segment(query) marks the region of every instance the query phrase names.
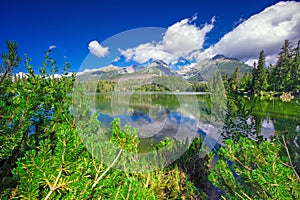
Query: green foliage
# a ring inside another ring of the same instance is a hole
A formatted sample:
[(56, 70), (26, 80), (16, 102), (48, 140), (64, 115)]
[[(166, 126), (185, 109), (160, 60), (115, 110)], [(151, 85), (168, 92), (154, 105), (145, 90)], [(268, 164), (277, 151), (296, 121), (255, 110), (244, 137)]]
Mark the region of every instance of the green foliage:
[(237, 143), (234, 143), (233, 140), (226, 140), (225, 142), (226, 148), (221, 148), (218, 154), (219, 160), (217, 164), (210, 174), (208, 179), (216, 186), (225, 192), (225, 197), (229, 199), (300, 199), (300, 181), (289, 166), (288, 159), (285, 157), (280, 156), (279, 151), (280, 153), (281, 146), (277, 143), (266, 141), (259, 143), (249, 139), (241, 137)]
[(143, 92), (148, 91), (158, 91), (162, 92), (166, 91), (179, 92), (192, 91), (192, 88), (190, 83), (184, 79), (176, 76), (156, 76), (151, 74), (149, 75), (148, 73), (148, 76), (131, 76), (125, 77), (119, 81), (117, 85), (114, 89), (114, 91), (126, 91), (128, 92), (139, 91)]
[(96, 92), (100, 93), (100, 92), (102, 93), (114, 91), (115, 85), (118, 83), (114, 81), (104, 80), (99, 80), (97, 84)]
[[(231, 139), (235, 142), (237, 142), (238, 141), (240, 137), (249, 137), (254, 138), (258, 140), (262, 140), (262, 139), (261, 135), (255, 135), (261, 131), (256, 129), (257, 127), (261, 127), (261, 121), (257, 120), (250, 116), (251, 112), (252, 112), (252, 108), (247, 107), (246, 100), (244, 98), (236, 96), (235, 99), (229, 98), (227, 100), (227, 110), (224, 122), (224, 126), (222, 128), (221, 135), (222, 135), (224, 139)], [(249, 120), (251, 120), (251, 123), (248, 123)]]
[(241, 79), (240, 82), (240, 91), (248, 92), (248, 90), (250, 90), (252, 86), (252, 73), (250, 72), (248, 73), (247, 71)]
[(206, 154), (206, 150), (205, 147), (202, 147), (202, 137), (198, 137), (193, 139), (188, 149), (173, 165), (178, 166), (187, 175), (189, 179), (198, 190), (202, 197), (206, 196), (205, 193), (209, 193), (210, 187), (209, 187), (207, 182), (209, 173), (209, 167), (208, 169), (209, 162), (209, 158)]
[(239, 66), (237, 66), (232, 74), (231, 78), (229, 80), (229, 84), (232, 92), (233, 91), (234, 93), (238, 93), (236, 92), (238, 91), (240, 82), (239, 83), (240, 75), (238, 71), (239, 70)]
[(211, 119), (214, 124), (214, 125), (218, 125), (224, 121), (226, 113), (227, 108), (226, 107), (226, 93), (225, 88), (221, 74), (219, 72), (215, 72), (210, 78), (208, 82), (208, 89), (210, 93), (211, 104), (210, 105), (211, 114)]
[[(11, 174), (11, 170), (19, 156), (20, 157), (28, 150), (36, 148), (40, 141), (49, 138), (54, 141), (55, 139), (51, 133), (53, 130), (53, 126), (60, 120), (65, 120), (63, 115), (61, 116), (56, 116), (56, 112), (63, 112), (68, 109), (63, 102), (68, 98), (66, 94), (69, 92), (72, 84), (72, 77), (63, 77), (60, 79), (53, 79), (54, 73), (50, 75), (45, 71), (49, 63), (54, 70), (56, 68), (55, 63), (49, 56), (49, 51), (46, 55), (46, 60), (42, 69), (43, 73), (40, 75), (35, 75), (33, 72), (32, 67), (29, 63), (30, 59), (26, 58), (26, 65), (28, 72), (27, 77), (17, 79), (13, 79), (6, 77), (4, 81), (0, 85), (3, 98), (1, 98), (0, 104), (1, 108), (0, 135), (1, 146), (0, 151), (0, 160), (3, 165), (0, 173), (1, 183), (1, 191), (15, 184)], [(35, 125), (36, 133), (30, 137), (30, 130), (33, 124)], [(46, 113), (52, 113), (52, 111), (56, 111), (51, 120)], [(11, 56), (8, 59), (18, 59), (17, 55)], [(17, 61), (9, 61), (9, 63), (13, 63)], [(66, 70), (68, 70), (68, 63), (66, 66)], [(45, 115), (41, 119), (41, 115)]]
[(259, 57), (257, 68), (255, 71), (253, 79), (254, 81), (253, 85), (253, 89), (255, 93), (259, 92), (263, 91), (262, 92), (267, 90), (269, 86), (268, 83), (267, 71), (265, 63), (265, 58), (264, 51), (261, 51)]
[(195, 92), (208, 92), (208, 87), (206, 82), (191, 82), (192, 87), (192, 91)]
[(238, 71), (237, 67), (229, 78), (225, 77), (226, 81), (224, 83), (226, 86), (228, 92), (232, 92), (236, 94), (244, 91), (248, 92), (249, 91), (257, 96), (264, 96), (264, 93), (269, 92), (294, 92), (300, 90), (300, 51), (299, 49), (300, 45), (300, 41), (298, 41), (298, 44), (293, 48), (289, 40), (285, 40), (284, 44), (280, 51), (278, 55), (278, 62), (274, 65), (266, 66), (265, 59), (264, 51), (262, 50), (259, 55), (258, 64), (254, 63), (253, 67), (250, 74), (245, 73), (243, 77), (239, 77)]
[[(63, 66), (65, 75), (59, 78), (53, 78), (58, 69), (55, 61), (51, 56), (51, 51), (46, 52), (45, 61), (40, 69), (40, 74), (36, 75), (30, 63), (30, 58), (24, 57), (28, 73), (25, 77), (14, 79), (9, 75), (18, 64), (21, 59), (17, 55), (16, 42), (7, 42), (8, 53), (3, 56), (3, 61), (0, 85), (0, 161), (1, 165), (0, 176), (0, 199), (191, 199), (208, 198), (210, 188), (207, 186), (208, 170), (208, 158), (202, 148), (202, 137), (195, 138), (187, 150), (185, 148), (188, 143), (184, 144), (167, 138), (159, 143), (152, 149), (154, 157), (161, 158), (160, 163), (168, 162), (176, 152), (186, 150), (180, 158), (165, 168), (157, 168), (150, 172), (133, 173), (120, 169), (126, 165), (137, 167), (148, 164), (148, 160), (141, 160), (141, 163), (135, 164), (138, 155), (141, 142), (138, 136), (138, 131), (128, 126), (121, 127), (120, 120), (116, 119), (112, 122), (112, 129), (104, 129), (98, 120), (96, 114), (91, 115), (89, 106), (90, 100), (87, 93), (95, 90), (94, 85), (84, 92), (85, 86), (74, 82), (75, 75), (67, 76), (69, 66), (68, 62)], [(245, 194), (254, 198), (279, 198), (283, 196), (299, 198), (299, 183), (287, 159), (279, 156), (279, 148), (276, 143), (266, 142), (256, 143), (242, 137), (243, 124), (247, 121), (245, 116), (238, 126), (230, 129), (240, 134), (234, 141), (226, 141), (227, 148), (222, 148), (219, 153), (220, 161), (210, 175), (210, 180), (229, 195), (246, 197)], [(214, 117), (216, 123), (232, 119), (237, 120), (244, 110), (240, 110), (236, 102), (227, 104), (224, 98), (225, 90), (220, 74), (215, 74), (207, 84), (184, 82), (175, 77), (159, 77), (155, 80), (161, 85), (150, 85), (155, 89), (177, 91), (196, 91), (204, 89), (209, 89), (212, 101), (210, 107), (211, 112), (217, 113)], [(98, 82), (98, 92), (110, 91), (116, 87), (116, 82)], [(154, 95), (141, 100), (141, 105), (150, 101), (164, 106), (165, 101)], [(241, 85), (238, 72), (232, 78)], [(232, 115), (225, 115), (226, 106), (230, 108)], [(232, 175), (232, 168), (239, 175), (236, 179)], [(174, 107), (178, 106), (179, 102), (174, 95)], [(228, 160), (234, 161), (233, 165), (228, 165)], [(238, 121), (227, 121), (229, 125)], [(155, 151), (164, 148), (168, 151)], [(130, 152), (134, 156), (126, 157)], [(251, 187), (259, 189), (251, 191)], [(292, 54), (296, 58), (298, 54)]]
[(279, 58), (276, 64), (276, 65), (271, 68), (271, 72), (270, 85), (274, 87), (276, 91), (278, 91), (283, 92), (283, 91), (287, 92), (297, 90), (299, 89), (299, 71), (300, 67), (299, 56), (299, 45), (300, 41), (298, 41), (297, 47), (293, 48), (290, 41), (289, 40), (285, 40), (284, 44), (279, 54)]
[(126, 125), (124, 129), (125, 130), (122, 130), (119, 119), (114, 119), (111, 124), (112, 126), (112, 135), (110, 139), (113, 143), (114, 144), (121, 149), (131, 152), (137, 152), (139, 144), (138, 131), (137, 129), (131, 129), (130, 126)]
[[(38, 150), (27, 151), (26, 155), (17, 162), (18, 167), (14, 170), (14, 174), (19, 178), (20, 183), (18, 187), (18, 196), (25, 199), (34, 199), (49, 198), (54, 199), (58, 198), (69, 199), (84, 199), (101, 197), (105, 199), (111, 199), (113, 198), (120, 199), (128, 197), (132, 199), (137, 198), (144, 198), (149, 195), (150, 199), (155, 199), (154, 193), (148, 189), (143, 187), (142, 182), (138, 181), (138, 177), (132, 176), (128, 177), (126, 173), (121, 171), (115, 170), (106, 171), (107, 167), (92, 155), (85, 147), (73, 128), (67, 125), (63, 125), (57, 128), (57, 144), (52, 151), (50, 140), (42, 141)], [(103, 179), (99, 179), (102, 175)]]
[(299, 40), (297, 45), (294, 49), (293, 51), (293, 55), (294, 59), (291, 72), (292, 76), (292, 80), (294, 80), (294, 85), (296, 90), (300, 90), (300, 40)]
[(276, 90), (281, 91), (290, 91), (289, 85), (291, 80), (291, 71), (292, 61), (291, 44), (289, 40), (285, 40), (284, 44), (279, 54), (279, 58), (274, 69), (273, 70), (273, 79), (275, 86)]
[(2, 84), (5, 79), (7, 79), (8, 76), (11, 76), (11, 74), (15, 67), (20, 63), (21, 59), (17, 54), (17, 43), (14, 41), (6, 41), (6, 45), (8, 52), (0, 56), (4, 64), (0, 65), (0, 85)]
[[(173, 76), (164, 76), (162, 77), (153, 77), (152, 83), (146, 83), (141, 85), (142, 82), (139, 78), (135, 79), (130, 79), (129, 81), (119, 82), (119, 83), (113, 80), (99, 80), (97, 83), (96, 89), (97, 90), (93, 91), (93, 82), (89, 82), (85, 83), (85, 87), (87, 91), (91, 92), (95, 92), (102, 93), (111, 92), (116, 90), (120, 91), (124, 91), (147, 92), (207, 92), (208, 90), (206, 82), (188, 82), (177, 77)], [(135, 87), (136, 85), (140, 85), (139, 87)]]
[[(170, 165), (160, 170), (156, 170), (151, 173), (150, 180), (154, 179), (151, 184), (151, 185), (158, 195), (159, 199), (208, 199), (207, 195), (211, 188), (207, 184), (208, 177), (209, 171), (208, 165), (209, 159), (205, 152), (202, 148), (202, 137), (198, 137), (193, 139), (187, 150), (174, 162)], [(175, 149), (175, 153), (183, 145), (179, 143), (181, 142), (171, 140), (167, 138), (166, 140), (162, 141), (155, 146), (153, 150), (157, 150), (173, 143), (174, 144), (170, 147)], [(172, 155), (167, 155), (164, 157), (172, 156)], [(187, 141), (184, 145), (188, 145)]]
[[(7, 75), (0, 84), (1, 93), (0, 110), (0, 132), (1, 146), (0, 150), (1, 176), (0, 199), (7, 199), (191, 199), (197, 196), (199, 192), (194, 183), (195, 177), (187, 175), (189, 172), (188, 167), (187, 156), (183, 157), (183, 163), (174, 164), (166, 168), (139, 174), (118, 170), (117, 167), (122, 166), (128, 161), (122, 154), (128, 152), (137, 153), (139, 144), (138, 131), (127, 126), (122, 128), (118, 119), (113, 121), (111, 130), (103, 129), (97, 119), (97, 115), (90, 115), (89, 104), (90, 100), (83, 86), (74, 82), (74, 74), (70, 77), (66, 76), (69, 66), (68, 62), (64, 67), (66, 73), (60, 78), (54, 78), (54, 74), (58, 71), (55, 60), (51, 57), (50, 50), (45, 55), (45, 61), (40, 70), (40, 75), (36, 75), (30, 63), (30, 59), (26, 57), (27, 76), (13, 80)], [(174, 146), (175, 142), (162, 142), (157, 148), (165, 147), (171, 144), (170, 149), (175, 151), (182, 146)], [(196, 152), (201, 145), (201, 141), (197, 141), (197, 147), (192, 145), (192, 151)], [(11, 56), (11, 62), (17, 63), (17, 56)], [(194, 164), (202, 163), (196, 156), (193, 160), (198, 160)], [(104, 155), (111, 159), (104, 162)], [(113, 145), (116, 149), (109, 149)], [(169, 154), (165, 153), (166, 159)]]
[(159, 84), (153, 83), (151, 84), (147, 84), (140, 87), (135, 90), (135, 91), (140, 92), (169, 92), (170, 90), (169, 88)]

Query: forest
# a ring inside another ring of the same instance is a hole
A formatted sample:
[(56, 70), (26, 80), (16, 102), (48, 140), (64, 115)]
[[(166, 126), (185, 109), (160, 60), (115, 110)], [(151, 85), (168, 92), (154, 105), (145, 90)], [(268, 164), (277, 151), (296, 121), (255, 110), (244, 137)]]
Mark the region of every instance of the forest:
[(238, 73), (238, 65), (230, 78), (226, 77), (226, 74), (223, 78), (228, 91), (229, 90), (236, 92), (234, 93), (248, 92), (252, 94), (263, 96), (267, 92), (275, 94), (276, 93), (288, 92), (295, 93), (299, 93), (300, 85), (300, 39), (297, 44), (294, 48), (289, 40), (285, 40), (284, 44), (280, 51), (278, 55), (278, 61), (274, 65), (270, 64), (268, 67), (266, 64), (264, 52), (263, 49), (259, 55), (258, 62), (253, 64), (253, 67), (251, 71), (242, 75)]
[[(244, 123), (251, 113), (243, 104), (244, 99), (239, 94), (246, 92), (258, 98), (272, 92), (297, 94), (300, 87), (300, 41), (294, 48), (289, 41), (285, 41), (275, 65), (266, 66), (264, 52), (260, 53), (259, 60), (251, 72), (241, 75), (235, 70), (231, 77), (223, 77), (227, 91), (227, 99), (228, 108), (226, 121), (222, 134), (227, 136), (224, 141), (225, 146), (220, 146), (203, 157), (201, 148), (202, 136), (195, 138), (180, 158), (164, 168), (156, 167), (152, 170), (137, 172), (128, 171), (123, 164), (132, 161), (123, 156), (127, 151), (138, 155), (140, 141), (137, 130), (128, 126), (122, 127), (119, 119), (114, 119), (110, 129), (106, 129), (99, 135), (92, 133), (97, 133), (101, 126), (96, 114), (91, 115), (89, 108), (90, 97), (80, 90), (73, 92), (76, 74), (67, 76), (70, 65), (67, 61), (64, 66), (57, 66), (50, 49), (46, 52), (44, 61), (38, 75), (27, 56), (21, 57), (17, 52), (17, 43), (13, 41), (6, 41), (7, 51), (2, 54), (0, 82), (0, 199), (165, 199), (300, 199), (300, 170), (295, 164), (299, 159), (299, 155), (292, 154), (293, 144), (287, 141), (288, 134), (278, 135), (268, 140), (262, 138)], [(166, 160), (184, 144), (166, 139), (153, 147), (153, 155)], [(27, 69), (27, 78), (12, 79), (13, 72), (20, 64), (23, 60)], [(113, 83), (98, 82), (98, 93), (112, 90), (105, 83), (113, 87)], [(54, 74), (63, 67), (64, 73), (61, 78), (54, 78)], [(196, 91), (206, 90), (203, 84), (195, 83)], [(160, 88), (155, 84), (141, 89), (145, 91)], [(166, 146), (170, 148), (168, 152), (156, 151)], [(218, 161), (214, 167), (210, 163), (217, 155)], [(104, 156), (110, 156), (110, 162), (103, 162)], [(100, 144), (93, 142), (104, 140), (104, 138), (109, 138)], [(107, 151), (113, 143), (115, 149)], [(297, 110), (300, 110), (300, 105), (297, 100)], [(244, 115), (238, 119), (237, 115)], [(121, 171), (117, 166), (123, 167)], [(230, 130), (225, 127), (230, 125)]]

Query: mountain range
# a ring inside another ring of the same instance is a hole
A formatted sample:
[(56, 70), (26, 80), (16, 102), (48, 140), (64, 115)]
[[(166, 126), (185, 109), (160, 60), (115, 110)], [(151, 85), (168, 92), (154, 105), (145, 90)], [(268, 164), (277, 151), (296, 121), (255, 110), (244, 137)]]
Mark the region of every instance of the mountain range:
[(190, 81), (196, 82), (205, 80), (206, 81), (212, 76), (214, 72), (218, 70), (222, 75), (226, 73), (230, 77), (236, 67), (239, 66), (239, 74), (243, 74), (247, 72), (252, 68), (248, 65), (237, 59), (233, 58), (228, 58), (223, 55), (217, 55), (212, 58), (203, 60), (202, 62), (191, 67), (186, 68), (182, 68), (179, 72), (183, 77)]
[(176, 70), (168, 66), (164, 61), (160, 60), (155, 60), (151, 63), (145, 66), (141, 66), (133, 65), (124, 67), (120, 67), (112, 65), (107, 66), (96, 69), (87, 69), (82, 72), (78, 72), (76, 77), (81, 81), (95, 81), (100, 79), (107, 80), (112, 80), (117, 79), (123, 76), (136, 76), (146, 74), (150, 74), (154, 76), (178, 76), (193, 82), (207, 81), (212, 74), (217, 70), (222, 74), (226, 74), (230, 76), (236, 67), (239, 66), (239, 71), (242, 75), (246, 72), (250, 71), (251, 67), (239, 60), (234, 58), (228, 58), (223, 55), (217, 55), (212, 58), (207, 59), (198, 64), (192, 65), (187, 66), (180, 69)]

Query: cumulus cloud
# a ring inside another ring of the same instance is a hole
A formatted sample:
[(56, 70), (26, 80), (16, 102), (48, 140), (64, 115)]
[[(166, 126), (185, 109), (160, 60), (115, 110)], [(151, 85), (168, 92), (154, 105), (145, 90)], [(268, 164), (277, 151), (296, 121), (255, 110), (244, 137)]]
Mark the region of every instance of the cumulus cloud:
[(54, 45), (50, 45), (49, 48), (49, 50), (55, 49), (57, 47)]
[(164, 35), (162, 42), (162, 44), (165, 48), (167, 50), (174, 52), (179, 55), (183, 57), (184, 57), (191, 53), (192, 51), (201, 49), (205, 40), (205, 37), (207, 33), (211, 31), (214, 25), (213, 24), (216, 18), (212, 18), (211, 23), (212, 24), (205, 24), (203, 28), (199, 28), (191, 23), (198, 18), (194, 17), (191, 19), (184, 19), (180, 21), (169, 27)]
[(98, 41), (94, 40), (95, 41), (91, 41), (89, 44), (88, 48), (90, 51), (90, 53), (100, 58), (106, 56), (109, 52), (109, 48), (107, 47), (102, 47), (99, 43)]
[[(271, 54), (273, 55), (269, 55), (265, 56), (265, 61), (267, 65), (270, 64), (274, 64), (276, 62), (278, 58), (278, 54)], [(252, 58), (245, 60), (245, 63), (251, 66), (253, 66), (255, 62), (257, 65), (258, 61), (258, 56), (255, 57), (257, 58)]]
[(198, 18), (195, 16), (189, 19), (184, 19), (172, 25), (166, 29), (161, 41), (153, 43), (149, 43), (141, 44), (133, 48), (123, 50), (119, 49), (119, 52), (128, 60), (133, 60), (140, 63), (144, 63), (152, 59), (159, 59), (163, 60), (168, 64), (175, 64), (181, 57), (191, 62), (200, 62), (217, 54), (223, 54), (228, 57), (238, 58), (250, 65), (257, 61), (260, 51), (264, 50), (267, 64), (276, 62), (278, 53), (283, 44), (284, 40), (289, 39), (294, 45), (300, 38), (300, 3), (293, 1), (287, 2), (279, 2), (271, 6), (266, 8), (261, 12), (252, 16), (248, 19), (241, 19), (233, 24), (235, 27), (232, 31), (226, 34), (215, 44), (204, 50), (203, 47), (207, 34), (213, 29), (215, 18), (212, 18), (211, 22), (205, 24), (201, 27), (195, 26), (194, 21)]
[(141, 44), (137, 47), (131, 48), (124, 50), (119, 49), (121, 55), (125, 56), (127, 60), (133, 60), (140, 63), (144, 63), (152, 59), (159, 59), (163, 60), (168, 64), (175, 64), (180, 57), (186, 58), (194, 51), (201, 49), (205, 40), (206, 34), (211, 31), (214, 26), (215, 17), (212, 19), (210, 24), (206, 24), (201, 28), (192, 23), (198, 18), (194, 16), (193, 18), (189, 19), (184, 19), (168, 27), (166, 31), (163, 36), (162, 40), (156, 43), (149, 43)]
[(260, 13), (252, 16), (247, 20), (238, 25), (234, 30), (228, 33), (216, 44), (205, 51), (206, 53), (211, 55), (218, 54), (223, 54), (229, 57), (233, 57), (250, 61), (258, 57), (260, 51), (264, 50), (266, 56), (270, 59), (276, 55), (283, 44), (284, 40), (287, 39), (294, 43), (300, 39), (299, 35), (300, 31), (300, 2), (280, 2), (267, 8)]
[(120, 53), (124, 56), (125, 56), (127, 61), (129, 60), (133, 60), (139, 63), (144, 63), (150, 60), (151, 59), (155, 60), (156, 59), (165, 60), (163, 61), (169, 64), (179, 59), (179, 56), (168, 51), (160, 44), (152, 43), (146, 43), (138, 46), (134, 48), (131, 48), (124, 50), (119, 49)]

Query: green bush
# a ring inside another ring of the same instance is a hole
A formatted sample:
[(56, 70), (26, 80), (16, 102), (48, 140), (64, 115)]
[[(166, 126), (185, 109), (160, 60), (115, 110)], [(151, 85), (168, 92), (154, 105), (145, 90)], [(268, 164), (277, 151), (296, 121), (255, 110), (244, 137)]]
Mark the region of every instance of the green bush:
[(226, 148), (221, 148), (218, 154), (219, 160), (217, 164), (210, 174), (209, 179), (215, 186), (225, 192), (225, 197), (229, 199), (300, 199), (300, 179), (290, 165), (288, 158), (280, 156), (279, 154), (281, 147), (277, 142), (263, 141), (260, 143), (241, 136), (239, 140), (236, 144), (233, 140), (229, 139), (225, 141)]
[[(122, 157), (123, 152), (138, 152), (139, 139), (136, 130), (129, 127), (122, 128), (118, 119), (114, 120), (112, 124), (112, 130), (102, 130), (100, 124), (95, 115), (90, 115), (88, 95), (84, 95), (83, 91), (74, 82), (75, 75), (67, 76), (68, 63), (64, 66), (65, 74), (60, 78), (54, 78), (54, 74), (58, 71), (56, 63), (48, 50), (39, 76), (35, 74), (28, 58), (24, 59), (28, 72), (26, 77), (12, 81), (9, 69), (7, 75), (1, 74), (0, 93), (0, 139), (1, 143), (0, 154), (1, 169), (0, 174), (0, 199), (192, 199), (200, 194), (188, 172), (188, 161), (175, 163), (165, 168), (143, 173), (134, 173), (118, 170), (115, 165), (121, 165), (126, 161)], [(9, 51), (4, 61), (3, 68), (8, 68), (7, 63), (14, 63), (10, 68), (18, 65), (20, 59), (17, 55), (16, 45), (12, 46), (8, 43)], [(110, 162), (103, 162), (103, 152), (111, 158)], [(112, 143), (117, 150), (107, 151)], [(194, 151), (201, 147), (200, 139)], [(110, 138), (106, 141), (98, 143), (104, 138)], [(78, 87), (78, 91), (73, 91), (73, 87)], [(98, 134), (100, 128), (104, 134)], [(184, 155), (184, 161), (188, 155)], [(197, 165), (199, 161), (192, 163)], [(197, 160), (198, 156), (192, 159)]]

